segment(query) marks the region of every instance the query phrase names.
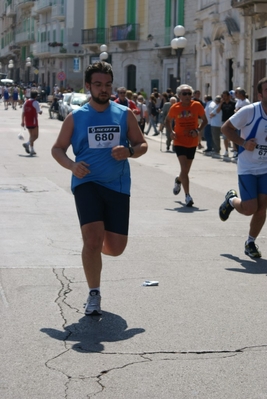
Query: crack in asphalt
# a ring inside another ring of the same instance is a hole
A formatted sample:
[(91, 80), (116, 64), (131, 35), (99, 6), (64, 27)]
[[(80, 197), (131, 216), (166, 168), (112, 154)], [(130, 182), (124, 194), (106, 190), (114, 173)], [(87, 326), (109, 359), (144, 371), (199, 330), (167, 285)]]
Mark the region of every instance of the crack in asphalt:
[(64, 315), (63, 304), (68, 307), (76, 310), (74, 311), (79, 312), (79, 310), (74, 308), (69, 305), (66, 301), (67, 296), (72, 290), (70, 286), (71, 281), (64, 275), (65, 269), (61, 269), (61, 276), (58, 269), (53, 269), (53, 272), (59, 282), (61, 286), (60, 290), (59, 290), (57, 298), (55, 299), (55, 303), (59, 306), (60, 314), (63, 320), (62, 328), (66, 331), (66, 336), (62, 341), (64, 345), (65, 349), (61, 352), (55, 356), (49, 359), (45, 363), (45, 365), (48, 369), (62, 373), (67, 379), (65, 386), (65, 398), (67, 399), (68, 395), (69, 384), (73, 378), (73, 377), (69, 375), (63, 371), (49, 364), (56, 359), (60, 357), (70, 351), (72, 349), (67, 347), (67, 341), (69, 337), (74, 333), (66, 328), (67, 323), (67, 319)]
[(138, 356), (143, 359), (125, 363), (121, 366), (113, 367), (109, 369), (103, 370), (97, 375), (93, 375), (86, 377), (75, 377), (70, 375), (56, 367), (53, 367), (50, 363), (64, 355), (73, 349), (67, 347), (67, 342), (72, 334), (75, 332), (68, 329), (67, 320), (65, 316), (63, 307), (66, 306), (78, 313), (80, 313), (79, 309), (70, 306), (66, 301), (68, 295), (72, 290), (70, 287), (71, 281), (65, 275), (65, 269), (61, 269), (61, 274), (58, 269), (53, 269), (53, 272), (59, 282), (61, 287), (55, 300), (59, 308), (63, 322), (62, 327), (65, 331), (66, 335), (62, 341), (64, 345), (64, 350), (55, 356), (49, 359), (45, 362), (45, 366), (49, 369), (60, 373), (65, 376), (67, 380), (64, 385), (65, 391), (65, 399), (68, 399), (68, 393), (70, 382), (77, 380), (95, 380), (100, 389), (92, 393), (87, 394), (86, 397), (90, 398), (103, 392), (106, 388), (103, 379), (109, 373), (116, 370), (121, 370), (134, 365), (154, 361), (153, 356), (158, 355), (166, 355), (166, 357), (158, 360), (163, 361), (174, 361), (178, 358), (168, 358), (167, 355), (181, 355), (185, 356), (189, 355), (204, 356), (206, 357), (200, 360), (207, 360), (207, 355), (224, 355), (221, 357), (225, 358), (239, 355), (249, 351), (266, 349), (267, 345), (262, 345), (246, 346), (238, 349), (230, 350), (214, 350), (182, 351), (166, 351), (162, 350), (158, 351), (128, 352), (105, 352), (89, 350), (85, 350), (81, 344), (75, 347), (79, 348), (80, 352), (93, 353), (98, 353), (104, 356), (126, 356)]

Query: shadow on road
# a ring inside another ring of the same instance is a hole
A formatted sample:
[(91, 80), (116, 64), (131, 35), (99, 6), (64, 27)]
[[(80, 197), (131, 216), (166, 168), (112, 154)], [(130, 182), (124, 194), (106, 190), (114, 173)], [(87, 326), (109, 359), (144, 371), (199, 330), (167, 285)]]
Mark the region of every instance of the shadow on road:
[(240, 264), (244, 269), (234, 268), (226, 268), (226, 270), (244, 273), (257, 274), (266, 274), (267, 276), (267, 261), (264, 259), (260, 258), (256, 258), (252, 260), (241, 259), (238, 257), (234, 256), (230, 254), (222, 254), (220, 255), (236, 262)]
[(208, 209), (201, 209), (195, 206), (189, 207), (188, 207), (181, 201), (175, 201), (176, 203), (181, 205), (181, 207), (171, 208), (165, 208), (165, 210), (172, 211), (174, 211), (182, 213), (186, 213), (201, 212), (208, 211)]
[(146, 331), (142, 328), (133, 328), (128, 330), (127, 322), (121, 316), (108, 312), (103, 312), (102, 316), (84, 316), (76, 323), (71, 324), (64, 327), (65, 332), (51, 328), (42, 328), (40, 331), (45, 333), (54, 339), (66, 342), (67, 345), (69, 341), (77, 342), (73, 345), (72, 349), (79, 352), (100, 352), (104, 350), (103, 342), (116, 342), (130, 339), (136, 335)]

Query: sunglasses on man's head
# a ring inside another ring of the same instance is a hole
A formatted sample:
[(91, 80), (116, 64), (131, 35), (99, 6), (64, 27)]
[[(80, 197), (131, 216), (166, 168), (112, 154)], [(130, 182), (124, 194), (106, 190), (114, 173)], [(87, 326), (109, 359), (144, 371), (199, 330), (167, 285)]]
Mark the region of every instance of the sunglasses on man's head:
[(181, 95), (186, 96), (187, 95), (191, 96), (192, 94), (192, 92), (181, 92)]
[(118, 92), (118, 94), (126, 94), (126, 92), (125, 91), (122, 91)]

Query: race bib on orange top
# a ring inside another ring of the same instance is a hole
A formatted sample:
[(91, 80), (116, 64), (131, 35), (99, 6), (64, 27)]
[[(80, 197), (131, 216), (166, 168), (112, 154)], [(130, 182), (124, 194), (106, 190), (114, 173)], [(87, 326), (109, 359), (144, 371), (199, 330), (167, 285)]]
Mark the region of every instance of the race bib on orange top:
[(200, 102), (195, 101), (191, 101), (190, 105), (185, 107), (179, 102), (173, 105), (170, 109), (168, 115), (171, 118), (173, 118), (175, 123), (174, 130), (176, 134), (176, 139), (172, 141), (174, 145), (188, 147), (197, 147), (199, 138), (197, 137), (193, 137), (190, 135), (190, 131), (198, 128), (198, 118), (203, 117), (205, 112), (203, 107)]

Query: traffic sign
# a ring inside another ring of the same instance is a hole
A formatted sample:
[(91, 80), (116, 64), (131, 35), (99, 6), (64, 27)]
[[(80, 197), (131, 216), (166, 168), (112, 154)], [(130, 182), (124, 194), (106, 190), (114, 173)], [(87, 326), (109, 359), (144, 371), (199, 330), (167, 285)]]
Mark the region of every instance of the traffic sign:
[(62, 71), (57, 74), (57, 79), (60, 81), (64, 81), (66, 78), (66, 74)]

